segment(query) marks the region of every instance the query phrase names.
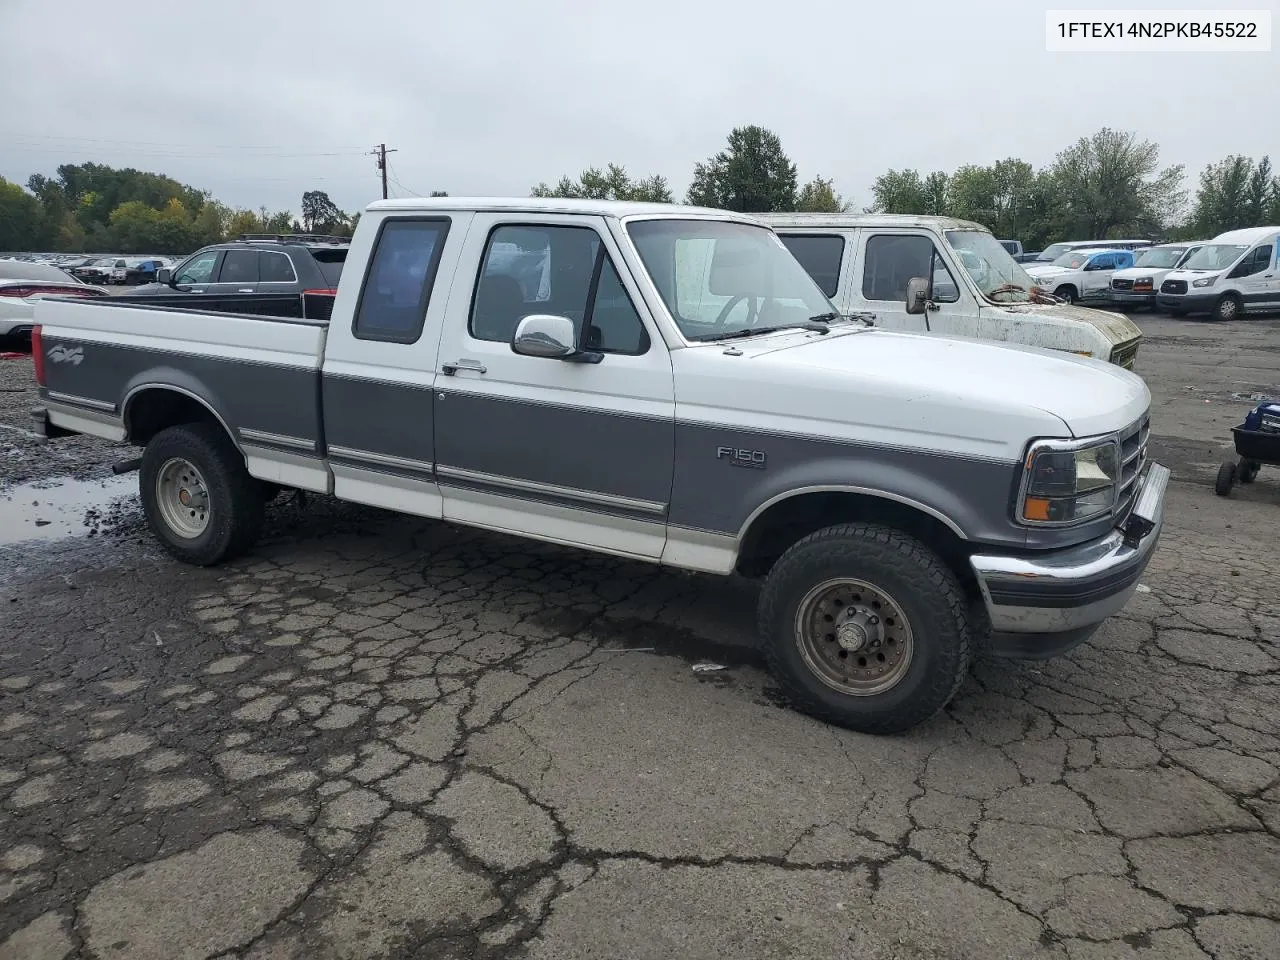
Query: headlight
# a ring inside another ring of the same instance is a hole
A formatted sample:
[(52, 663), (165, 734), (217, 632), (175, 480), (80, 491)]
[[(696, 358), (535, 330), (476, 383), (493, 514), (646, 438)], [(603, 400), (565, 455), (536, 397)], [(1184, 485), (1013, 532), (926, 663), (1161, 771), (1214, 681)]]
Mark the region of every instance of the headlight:
[(1218, 278), (1217, 275), (1215, 275), (1193, 280), (1190, 286), (1200, 288), (1212, 286)]
[(1048, 440), (1033, 443), (1024, 462), (1025, 473), (1020, 487), (1017, 517), (1021, 522), (1038, 525), (1069, 525), (1082, 522), (1105, 514), (1114, 507), (1120, 473), (1120, 450), (1118, 440), (1114, 436), (1080, 441)]

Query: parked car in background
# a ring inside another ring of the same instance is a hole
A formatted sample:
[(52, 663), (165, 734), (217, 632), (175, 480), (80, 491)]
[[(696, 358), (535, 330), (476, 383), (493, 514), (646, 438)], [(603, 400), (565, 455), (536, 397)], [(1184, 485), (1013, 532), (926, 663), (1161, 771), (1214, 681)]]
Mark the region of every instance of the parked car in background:
[(1041, 288), (1070, 304), (1081, 302), (1104, 302), (1109, 300), (1110, 279), (1114, 271), (1132, 266), (1134, 262), (1134, 254), (1131, 250), (1117, 249), (1104, 249), (1098, 250), (1082, 249), (1064, 253), (1049, 264), (1030, 265), (1026, 272)]
[(107, 296), (105, 291), (83, 283), (56, 267), (29, 261), (5, 260), (0, 262), (0, 337), (27, 335), (32, 329), (36, 302), (45, 296), (85, 296), (96, 297)]
[(123, 283), (127, 272), (126, 262), (124, 258), (111, 256), (94, 259), (84, 265), (73, 269), (72, 274), (77, 278), (87, 283), (102, 284)]
[[(968, 221), (921, 215), (769, 213), (753, 215), (770, 226), (842, 312), (872, 314), (877, 328), (993, 340), (1043, 347), (1089, 356), (1132, 369), (1141, 339), (1141, 330), (1123, 315), (1060, 304), (1037, 302), (1031, 293), (1034, 282), (985, 226)], [(911, 279), (933, 280), (923, 303), (907, 301)]]
[(1245, 313), (1280, 311), (1280, 273), (1276, 261), (1280, 226), (1265, 226), (1226, 232), (1204, 244), (1176, 270), (1170, 272), (1162, 282), (1157, 299), (1158, 306), (1176, 316), (1207, 312), (1215, 320), (1223, 321), (1235, 319)]
[(1016, 240), (1000, 240), (999, 242), (1015, 260), (1024, 253), (1022, 242)]
[(138, 288), (130, 298), (146, 298), (177, 305), (193, 300), (219, 298), (247, 306), (252, 298), (275, 298), (292, 302), (303, 296), (321, 305), (308, 316), (328, 317), (317, 312), (331, 305), (350, 245), (350, 238), (314, 235), (249, 235), (238, 240), (211, 245), (199, 250), (172, 269), (162, 267), (157, 271), (155, 282)]
[(1134, 240), (1123, 240), (1068, 241), (1051, 244), (1035, 255), (1034, 261), (1027, 261), (1039, 264), (1051, 263), (1067, 252), (1086, 249), (1099, 249), (1134, 250), (1155, 245), (1154, 240)]
[(134, 258), (127, 261), (125, 280), (126, 285), (134, 285), (154, 283), (159, 269), (169, 267), (168, 262), (154, 258)]
[(1203, 245), (1202, 241), (1191, 243), (1175, 243), (1152, 246), (1138, 251), (1133, 266), (1121, 269), (1112, 274), (1109, 293), (1114, 302), (1130, 307), (1154, 308), (1160, 285), (1169, 272), (1182, 264)]

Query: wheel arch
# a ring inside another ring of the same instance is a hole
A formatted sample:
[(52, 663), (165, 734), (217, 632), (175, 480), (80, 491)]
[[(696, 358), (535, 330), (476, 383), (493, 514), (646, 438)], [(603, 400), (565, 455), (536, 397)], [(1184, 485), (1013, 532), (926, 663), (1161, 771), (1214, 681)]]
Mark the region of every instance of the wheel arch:
[(236, 434), (230, 427), (227, 421), (197, 383), (181, 385), (171, 379), (157, 380), (154, 373), (128, 386), (121, 407), (121, 418), (124, 425), (128, 442), (143, 446), (160, 430), (183, 423), (198, 422), (213, 422), (220, 426), (236, 449), (243, 454)]

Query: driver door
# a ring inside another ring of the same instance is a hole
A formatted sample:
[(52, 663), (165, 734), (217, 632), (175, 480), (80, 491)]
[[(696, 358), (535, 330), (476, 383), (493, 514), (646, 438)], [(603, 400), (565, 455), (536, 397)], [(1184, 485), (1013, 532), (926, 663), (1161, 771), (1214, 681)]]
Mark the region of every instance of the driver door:
[(1089, 299), (1095, 299), (1104, 295), (1109, 287), (1110, 279), (1116, 268), (1116, 254), (1112, 253), (1095, 254), (1086, 264), (1082, 273), (1081, 292), (1082, 298)]
[(213, 250), (197, 254), (188, 260), (175, 271), (171, 279), (173, 287), (178, 291), (203, 295), (216, 277), (223, 251)]
[[(447, 309), (435, 382), (435, 457), (445, 519), (628, 556), (657, 559), (663, 552), (674, 462), (674, 381), (670, 357), (603, 218), (543, 216), (533, 220), (498, 214), (478, 214), (471, 227)], [(598, 364), (516, 354), (510, 343), (521, 319), (536, 313), (570, 318), (581, 347), (603, 355)]]
[[(876, 314), (876, 325), (891, 330), (918, 332), (928, 331), (945, 333), (960, 325), (964, 290), (958, 277), (954, 275), (928, 235), (923, 234), (881, 231), (864, 233), (861, 261), (855, 274), (853, 289), (853, 308)], [(911, 315), (906, 312), (906, 290), (908, 280), (914, 277), (933, 277), (932, 308), (923, 314)]]

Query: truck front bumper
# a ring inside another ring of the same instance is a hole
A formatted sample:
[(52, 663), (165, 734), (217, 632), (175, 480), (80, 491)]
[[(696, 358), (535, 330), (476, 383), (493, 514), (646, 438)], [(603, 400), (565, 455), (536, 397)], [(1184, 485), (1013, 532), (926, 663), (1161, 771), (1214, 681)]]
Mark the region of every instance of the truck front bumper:
[(1198, 312), (1211, 312), (1216, 305), (1218, 297), (1216, 293), (1190, 293), (1182, 295), (1161, 294), (1157, 295), (1157, 306), (1167, 311)]
[(1153, 554), (1164, 524), (1164, 498), (1171, 471), (1159, 464), (1152, 462), (1144, 473), (1131, 510), (1120, 525), (1101, 538), (1069, 548), (1028, 556), (974, 555), (970, 559), (991, 623), (990, 651), (997, 655), (1040, 660), (1062, 654), (1088, 639), (1107, 618), (1120, 611), (1129, 602)]

